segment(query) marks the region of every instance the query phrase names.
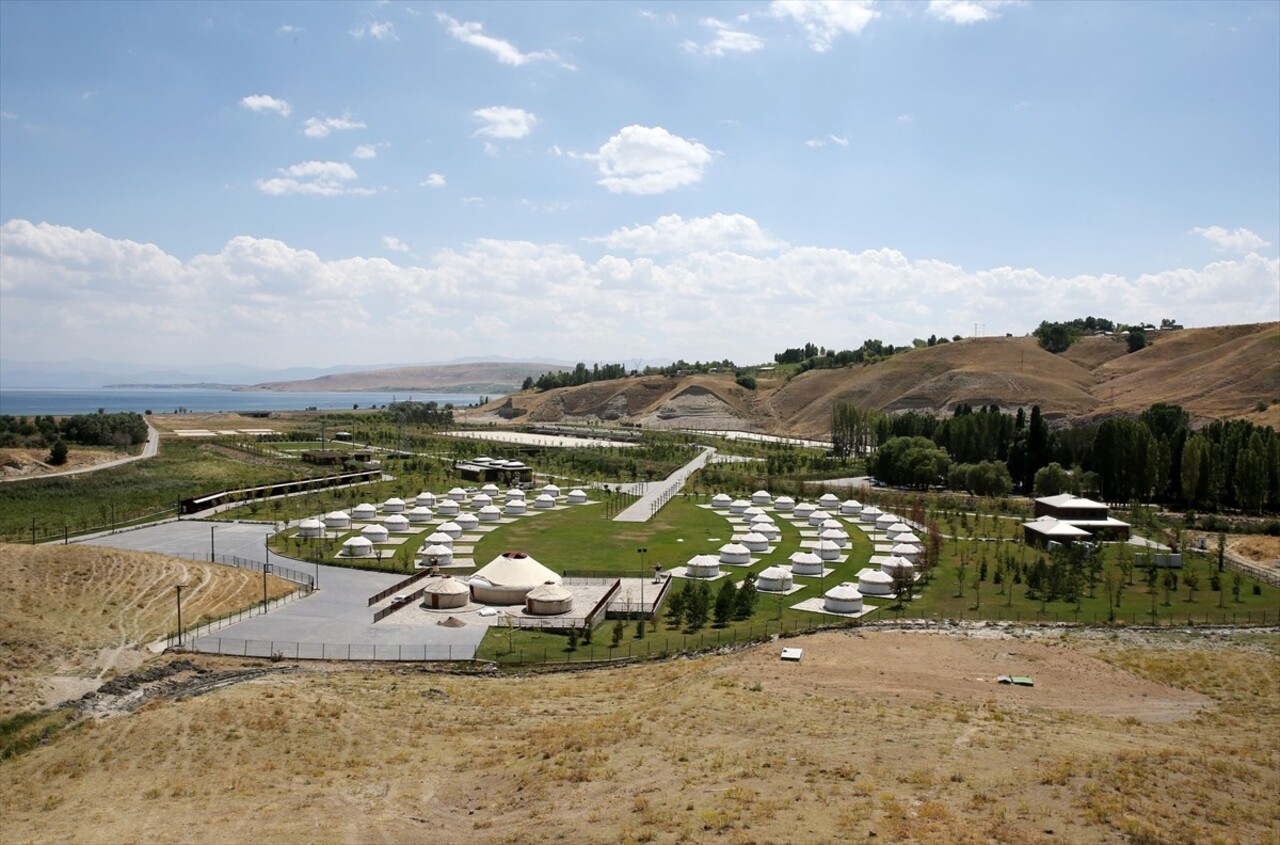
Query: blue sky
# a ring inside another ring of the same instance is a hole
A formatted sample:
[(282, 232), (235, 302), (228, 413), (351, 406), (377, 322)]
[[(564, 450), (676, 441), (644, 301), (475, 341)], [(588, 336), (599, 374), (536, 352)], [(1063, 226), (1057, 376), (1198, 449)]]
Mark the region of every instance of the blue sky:
[(871, 336), (899, 344), (931, 334), (1025, 333), (1041, 321), (1094, 314), (1128, 322), (1172, 317), (1192, 325), (1280, 320), (1280, 3), (1157, 2), (401, 3), (2, 3), (0, 20), (0, 359), (199, 363), (233, 361), (278, 366), (425, 361), (477, 355), (584, 360), (732, 358), (746, 364), (808, 340), (843, 349)]

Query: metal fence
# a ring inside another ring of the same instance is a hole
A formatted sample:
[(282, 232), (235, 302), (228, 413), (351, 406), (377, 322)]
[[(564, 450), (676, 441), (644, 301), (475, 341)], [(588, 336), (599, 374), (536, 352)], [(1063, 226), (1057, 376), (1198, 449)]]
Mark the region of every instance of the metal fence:
[(345, 644), (255, 640), (202, 635), (187, 639), (183, 647), (187, 651), (219, 655), (273, 659), (400, 662), (452, 661), (470, 661), (475, 658), (476, 646), (464, 644)]
[(265, 606), (259, 602), (240, 610), (212, 620), (205, 620), (185, 627), (182, 631), (173, 633), (166, 638), (166, 648), (178, 647), (180, 643), (184, 646), (189, 646), (192, 641), (203, 637), (212, 632), (217, 631), (251, 617), (261, 615), (269, 611), (310, 595), (312, 591), (309, 587), (302, 586), (286, 594), (270, 601)]

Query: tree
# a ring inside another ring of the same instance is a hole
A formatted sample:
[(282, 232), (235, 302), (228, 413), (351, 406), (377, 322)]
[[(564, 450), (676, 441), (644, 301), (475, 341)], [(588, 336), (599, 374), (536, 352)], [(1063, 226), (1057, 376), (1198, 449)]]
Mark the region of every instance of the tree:
[(750, 374), (741, 374), (735, 379), (735, 383), (744, 388), (753, 391), (757, 389), (757, 382), (755, 377)]
[(532, 390), (535, 384), (534, 380), (532, 376), (526, 376), (522, 384), (521, 389), (523, 391)]
[(1198, 589), (1200, 581), (1198, 571), (1189, 567), (1184, 572), (1182, 578), (1183, 583), (1188, 589), (1188, 602), (1194, 601), (1194, 594)]
[(692, 587), (686, 600), (685, 611), (685, 621), (688, 628), (696, 630), (704, 626), (708, 620), (711, 608), (710, 587), (706, 581), (697, 581)]
[(736, 602), (736, 589), (733, 582), (726, 578), (717, 594), (714, 605), (714, 623), (716, 627), (722, 628), (728, 625), (734, 613)]
[(616, 619), (612, 629), (611, 640), (611, 647), (615, 648), (619, 645), (625, 634), (625, 621), (620, 617)]
[(1148, 344), (1145, 330), (1139, 327), (1129, 329), (1127, 340), (1127, 346), (1129, 354), (1145, 348)]
[(759, 595), (755, 583), (755, 575), (749, 575), (743, 580), (735, 594), (735, 600), (734, 617), (739, 620), (744, 620), (749, 618), (754, 614)]
[(50, 453), (48, 457), (48, 461), (51, 465), (58, 466), (64, 465), (68, 459), (68, 448), (63, 440), (59, 436), (53, 443)]
[(684, 619), (686, 609), (691, 589), (690, 581), (685, 580), (679, 591), (672, 590), (671, 594), (666, 603), (666, 613), (668, 624), (674, 627), (678, 627)]
[(1045, 497), (1074, 492), (1074, 480), (1072, 474), (1056, 462), (1052, 462), (1035, 472), (1033, 487), (1035, 497)]
[(1057, 354), (1065, 351), (1077, 338), (1068, 324), (1055, 322), (1042, 321), (1040, 325), (1033, 333), (1042, 348), (1052, 353)]

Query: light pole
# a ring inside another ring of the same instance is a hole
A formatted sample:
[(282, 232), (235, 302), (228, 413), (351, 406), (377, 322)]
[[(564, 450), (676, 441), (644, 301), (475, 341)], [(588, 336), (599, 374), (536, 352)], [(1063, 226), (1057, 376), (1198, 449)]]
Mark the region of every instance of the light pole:
[(264, 539), (264, 546), (266, 559), (263, 568), (263, 608), (264, 614), (267, 610), (268, 600), (268, 588), (267, 577), (271, 566), (269, 560), (270, 551), (269, 544), (270, 533)]
[(215, 562), (215, 526), (210, 525), (210, 561), (211, 563)]
[(181, 584), (175, 585), (177, 602), (177, 620), (178, 646), (181, 648), (183, 644), (183, 632), (181, 612), (181, 600), (182, 590), (189, 585)]
[(644, 588), (646, 563), (647, 547), (637, 549), (641, 559), (640, 595), (641, 613), (641, 631), (643, 632), (645, 608), (644, 593)]

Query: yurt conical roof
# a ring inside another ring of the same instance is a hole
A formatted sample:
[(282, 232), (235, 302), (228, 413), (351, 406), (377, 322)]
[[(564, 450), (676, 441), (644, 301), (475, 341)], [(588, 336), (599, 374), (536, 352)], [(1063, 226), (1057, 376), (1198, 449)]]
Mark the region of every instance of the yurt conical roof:
[(425, 593), (432, 593), (442, 595), (457, 595), (470, 592), (469, 587), (460, 580), (447, 575), (434, 579), (428, 579), (423, 588)]
[(750, 550), (746, 546), (739, 543), (727, 543), (719, 547), (718, 551), (724, 554), (728, 554), (732, 555), (737, 554), (749, 554)]
[(507, 551), (496, 557), (488, 564), (475, 573), (473, 577), (484, 579), (494, 586), (532, 587), (544, 584), (549, 581), (559, 585), (562, 577), (524, 552), (518, 551)]
[(785, 568), (778, 566), (769, 566), (760, 572), (758, 578), (769, 580), (789, 580), (792, 574)]
[(854, 585), (848, 582), (844, 582), (837, 585), (828, 590), (825, 594), (826, 597), (836, 600), (843, 600), (847, 601), (852, 600), (859, 599), (863, 596)]
[(526, 597), (536, 601), (562, 601), (573, 598), (573, 594), (566, 588), (559, 584), (555, 583), (545, 583), (531, 589)]
[(313, 517), (301, 520), (298, 524), (298, 529), (306, 529), (313, 530), (323, 528), (323, 523), (318, 519)]
[(805, 551), (796, 551), (789, 558), (793, 563), (806, 564), (818, 564), (823, 563), (821, 559), (816, 553)]

